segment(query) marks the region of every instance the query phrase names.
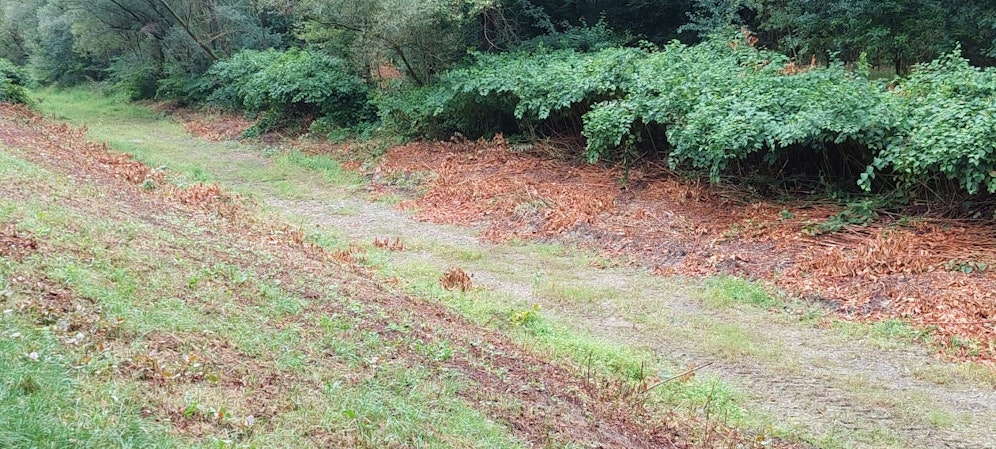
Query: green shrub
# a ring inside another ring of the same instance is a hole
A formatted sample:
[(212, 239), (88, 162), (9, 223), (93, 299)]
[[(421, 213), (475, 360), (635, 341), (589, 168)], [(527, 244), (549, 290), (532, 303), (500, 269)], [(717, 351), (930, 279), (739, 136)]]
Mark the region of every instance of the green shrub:
[(585, 135), (588, 139), (587, 154), (590, 160), (595, 160), (636, 139), (638, 124), (654, 124), (665, 127), (671, 166), (688, 165), (709, 170), (714, 180), (731, 163), (759, 155), (769, 163), (784, 161), (791, 151), (824, 151), (828, 146), (851, 142), (871, 151), (883, 148), (894, 129), (893, 118), (883, 101), (884, 89), (836, 64), (795, 74), (784, 71), (789, 59), (777, 53), (758, 50), (737, 39), (725, 40), (714, 39), (692, 47), (677, 43), (647, 55), (638, 65), (625, 97), (597, 104), (585, 118)]
[(109, 79), (113, 89), (122, 92), (132, 101), (151, 99), (156, 96), (158, 79), (162, 76), (157, 65), (151, 60), (137, 56), (119, 58), (110, 64), (107, 70), (110, 74)]
[[(884, 100), (885, 88), (837, 64), (796, 73), (784, 71), (789, 59), (777, 53), (758, 50), (739, 37), (713, 39), (695, 46), (673, 43), (662, 49), (610, 48), (591, 53), (567, 50), (478, 55), (471, 66), (445, 73), (437, 90), (424, 101), (437, 119), (464, 133), (475, 135), (490, 131), (566, 133), (582, 134), (587, 142), (585, 156), (592, 162), (605, 158), (628, 161), (649, 150), (667, 155), (674, 167), (683, 165), (710, 170), (714, 179), (732, 163), (758, 157), (770, 163), (782, 161), (800, 151), (838, 151), (844, 144), (866, 151), (855, 165), (858, 171), (871, 161), (870, 154), (884, 147), (897, 126)], [(647, 143), (645, 137), (656, 132), (666, 138)]]
[(0, 58), (0, 102), (20, 104), (26, 104), (30, 103), (30, 98), (27, 90), (25, 86), (27, 78), (22, 69), (6, 59)]
[(212, 84), (207, 77), (194, 75), (184, 70), (178, 65), (167, 65), (161, 78), (157, 80), (155, 98), (165, 100), (171, 100), (182, 106), (189, 106), (206, 103)]
[(589, 25), (582, 19), (580, 25), (568, 25), (564, 30), (552, 32), (529, 39), (516, 46), (516, 51), (538, 51), (542, 49), (553, 50), (573, 49), (579, 51), (595, 51), (623, 45), (632, 39), (630, 36), (615, 33), (602, 18), (594, 25)]
[(430, 101), (430, 97), (435, 91), (431, 88), (419, 88), (408, 86), (401, 86), (397, 88), (380, 90), (370, 98), (376, 108), (381, 124), (388, 133), (405, 138), (412, 138), (425, 136), (436, 137), (442, 136), (448, 131), (453, 131), (454, 127), (449, 127), (434, 114), (436, 109)]
[(909, 185), (945, 179), (953, 181), (970, 194), (984, 190), (996, 194), (996, 68), (981, 69), (973, 67), (957, 51), (943, 56), (928, 64), (917, 67), (893, 92), (890, 99), (892, 108), (899, 112), (902, 130), (879, 156), (865, 178), (867, 183), (877, 170), (892, 169)]
[(870, 80), (864, 70), (853, 71), (836, 62), (824, 67), (797, 67), (784, 55), (755, 48), (749, 36), (717, 36), (694, 46), (674, 42), (661, 49), (610, 48), (587, 53), (570, 50), (550, 50), (476, 55), (468, 66), (445, 73), (433, 88), (405, 91), (379, 97), (378, 104), (383, 122), (407, 135), (443, 136), (456, 130), (473, 137), (500, 131), (515, 134), (571, 134), (585, 137), (585, 157), (592, 162), (606, 159), (628, 163), (650, 151), (666, 157), (672, 167), (707, 170), (714, 181), (735, 167), (740, 175), (774, 166), (786, 176), (805, 174), (870, 190), (876, 176), (883, 174), (900, 193), (925, 185), (954, 182), (971, 195), (984, 189), (996, 194), (996, 68), (978, 69), (955, 53), (915, 69), (909, 78), (890, 88), (884, 81)]
[(372, 109), (368, 102), (369, 89), (362, 79), (350, 72), (344, 61), (315, 51), (292, 49), (285, 51), (268, 50), (264, 51), (246, 50), (233, 55), (230, 59), (214, 64), (202, 78), (198, 88), (211, 104), (227, 109), (240, 110), (252, 115), (260, 115), (257, 131), (263, 131), (295, 119), (324, 117), (324, 126), (352, 127), (372, 117)]
[(595, 102), (620, 96), (631, 82), (634, 65), (645, 53), (641, 50), (629, 48), (611, 48), (592, 54), (580, 53), (573, 50), (539, 51), (532, 53), (477, 54), (474, 65), (448, 72), (441, 77), (441, 85), (427, 101), (434, 109), (434, 115), (450, 121), (461, 131), (470, 134), (482, 134), (495, 131), (532, 132), (540, 125), (555, 126), (558, 122), (565, 128), (577, 126), (579, 130), (581, 116)]

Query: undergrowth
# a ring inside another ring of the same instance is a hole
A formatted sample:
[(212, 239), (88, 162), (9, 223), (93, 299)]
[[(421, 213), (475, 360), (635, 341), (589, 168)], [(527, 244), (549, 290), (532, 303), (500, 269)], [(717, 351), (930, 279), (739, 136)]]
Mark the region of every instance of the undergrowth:
[(537, 48), (516, 53), (476, 54), (468, 66), (445, 73), (435, 87), (381, 94), (380, 113), (383, 121), (405, 134), (445, 137), (456, 131), (474, 138), (500, 132), (530, 137), (583, 135), (586, 147), (579, 155), (591, 162), (605, 160), (629, 164), (643, 157), (665, 158), (673, 169), (705, 170), (713, 181), (732, 174), (743, 177), (759, 172), (774, 172), (779, 179), (802, 174), (875, 192), (908, 192), (953, 181), (964, 193), (996, 192), (996, 138), (991, 120), (996, 107), (996, 69), (972, 68), (957, 50), (929, 64), (916, 67), (908, 78), (891, 82), (870, 79), (868, 65), (860, 62), (855, 70), (833, 61), (827, 66), (799, 66), (782, 54), (754, 47), (752, 35), (717, 35), (696, 46), (674, 42), (661, 48), (607, 48), (590, 52)]

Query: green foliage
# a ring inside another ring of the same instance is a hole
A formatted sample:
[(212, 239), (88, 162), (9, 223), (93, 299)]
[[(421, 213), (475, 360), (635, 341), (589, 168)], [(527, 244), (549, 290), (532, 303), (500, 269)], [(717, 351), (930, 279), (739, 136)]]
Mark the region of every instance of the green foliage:
[(431, 88), (405, 86), (401, 88), (388, 90), (384, 89), (378, 91), (371, 98), (372, 103), (376, 108), (383, 128), (389, 133), (406, 138), (412, 138), (422, 136), (443, 136), (447, 130), (452, 130), (453, 126), (449, 126), (435, 115), (436, 109), (430, 99), (436, 90)]
[(516, 46), (517, 51), (538, 51), (543, 49), (554, 50), (572, 49), (579, 51), (592, 51), (601, 50), (626, 44), (632, 38), (627, 35), (622, 35), (612, 30), (606, 22), (604, 16), (594, 25), (589, 25), (582, 19), (580, 24), (575, 26), (568, 25), (565, 29), (534, 37), (523, 42)]
[(368, 104), (368, 88), (364, 81), (349, 71), (343, 60), (314, 51), (295, 49), (282, 52), (270, 49), (266, 51), (246, 50), (238, 53), (228, 60), (219, 61), (202, 77), (201, 87), (210, 103), (220, 107), (261, 115), (259, 131), (265, 131), (288, 120), (312, 117), (324, 117), (324, 127), (338, 126), (351, 127), (369, 118), (371, 114)]
[(909, 184), (935, 180), (940, 177), (954, 181), (970, 194), (984, 190), (996, 194), (996, 70), (974, 68), (956, 51), (915, 69), (908, 79), (902, 82), (891, 97), (893, 105), (902, 121), (903, 132), (891, 141), (869, 169), (869, 173), (888, 167), (898, 173)]
[(47, 2), (37, 10), (38, 21), (34, 39), (33, 49), (28, 58), (28, 64), (34, 77), (39, 81), (46, 84), (54, 84), (66, 86), (78, 84), (87, 80), (99, 77), (101, 71), (93, 69), (91, 55), (75, 51), (77, 40), (73, 33), (74, 17), (68, 6), (60, 2)]
[(878, 217), (876, 210), (882, 206), (870, 200), (865, 200), (848, 204), (842, 211), (832, 216), (824, 222), (805, 226), (804, 232), (813, 235), (835, 233), (852, 226), (866, 226), (874, 222)]
[(508, 313), (507, 319), (510, 324), (524, 326), (529, 326), (534, 325), (540, 322), (540, 307), (538, 304), (534, 304), (531, 308), (523, 309), (511, 309)]
[(892, 128), (891, 117), (882, 101), (883, 89), (837, 65), (792, 74), (785, 71), (788, 59), (780, 54), (757, 50), (742, 39), (715, 39), (691, 47), (676, 43), (648, 55), (637, 67), (632, 85), (625, 97), (596, 105), (585, 118), (585, 134), (588, 139), (588, 158), (594, 161), (636, 137), (638, 123), (655, 124), (665, 127), (672, 166), (688, 165), (709, 170), (714, 180), (732, 163), (759, 154), (769, 163), (784, 161), (791, 151), (823, 150), (828, 146), (854, 142), (873, 150), (884, 146)]
[[(865, 71), (854, 72), (839, 64), (799, 67), (782, 54), (754, 48), (752, 35), (716, 36), (694, 47), (675, 42), (661, 49), (610, 48), (591, 53), (563, 50), (478, 55), (470, 66), (446, 73), (436, 88), (381, 102), (381, 117), (426, 133), (459, 131), (473, 137), (499, 131), (517, 133), (582, 134), (587, 142), (585, 157), (592, 162), (607, 159), (628, 163), (648, 151), (666, 156), (672, 166), (707, 170), (714, 181), (735, 168), (756, 169), (762, 163), (797, 169), (790, 161), (838, 161), (818, 166), (822, 177), (844, 177), (869, 191), (878, 174), (887, 174), (903, 191), (919, 184), (954, 181), (971, 195), (984, 189), (996, 194), (996, 69), (978, 69), (955, 53), (918, 68), (895, 89), (882, 82), (869, 80)], [(861, 224), (869, 214), (856, 211), (853, 216), (841, 216), (827, 227)], [(655, 130), (666, 139), (647, 139)]]
[(953, 259), (945, 263), (945, 269), (949, 271), (958, 271), (966, 274), (970, 274), (973, 272), (981, 272), (985, 271), (989, 268), (989, 264), (979, 261), (965, 261)]
[(26, 77), (22, 69), (18, 67), (8, 60), (0, 58), (0, 102), (27, 104), (30, 100), (27, 90), (24, 85)]
[(620, 95), (632, 78), (633, 67), (643, 54), (640, 50), (628, 48), (611, 48), (592, 54), (579, 53), (573, 50), (539, 51), (532, 53), (477, 54), (474, 65), (448, 72), (441, 77), (439, 88), (426, 99), (428, 111), (462, 132), (475, 135), (498, 131), (531, 132), (542, 123), (559, 120), (566, 124), (580, 123), (580, 116), (595, 102)]
[(746, 25), (742, 15), (754, 12), (761, 8), (760, 0), (694, 0), (694, 9), (688, 13), (689, 22), (681, 27), (681, 31), (693, 31), (705, 38), (714, 33)]
[(161, 74), (158, 66), (140, 55), (131, 55), (119, 58), (111, 64), (107, 70), (110, 74), (110, 81), (114, 89), (122, 93), (130, 100), (142, 100), (154, 98), (157, 92), (158, 82)]
[[(420, 86), (431, 84), (435, 75), (453, 66), (467, 52), (468, 42), (478, 33), (473, 29), (478, 23), (478, 15), (482, 9), (492, 4), (493, 0), (465, 0), (456, 2), (443, 0), (300, 0), (294, 11), (300, 21), (298, 36), (308, 43), (342, 55), (361, 70), (372, 70), (384, 63), (391, 63), (403, 71), (411, 81)], [(286, 5), (286, 1), (264, 0), (269, 3)]]
[[(551, 133), (579, 131), (587, 140), (586, 158), (594, 162), (603, 158), (630, 161), (642, 151), (668, 150), (672, 165), (709, 169), (715, 179), (732, 163), (760, 154), (770, 163), (785, 160), (792, 151), (825, 151), (827, 147), (849, 143), (874, 151), (885, 146), (895, 124), (883, 100), (886, 90), (838, 64), (796, 73), (784, 71), (789, 59), (777, 53), (758, 50), (741, 38), (716, 38), (695, 47), (674, 42), (661, 50), (611, 48), (592, 53), (582, 53), (570, 50), (478, 56), (472, 66), (447, 73), (435, 93), (426, 100), (439, 118), (463, 118), (452, 125), (467, 134), (483, 134), (489, 131), (531, 131), (543, 124)], [(666, 130), (666, 145), (642, 145), (648, 126)], [(518, 129), (507, 126), (508, 119), (514, 120)], [(492, 129), (482, 129), (482, 122)]]

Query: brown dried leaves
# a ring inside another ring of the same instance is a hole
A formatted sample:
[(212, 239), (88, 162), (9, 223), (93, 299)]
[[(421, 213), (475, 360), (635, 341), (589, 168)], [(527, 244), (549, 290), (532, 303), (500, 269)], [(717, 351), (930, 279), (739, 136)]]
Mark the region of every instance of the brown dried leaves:
[(471, 276), (462, 269), (458, 267), (451, 267), (440, 277), (440, 282), (443, 287), (448, 290), (453, 290), (458, 289), (464, 292), (472, 288)]

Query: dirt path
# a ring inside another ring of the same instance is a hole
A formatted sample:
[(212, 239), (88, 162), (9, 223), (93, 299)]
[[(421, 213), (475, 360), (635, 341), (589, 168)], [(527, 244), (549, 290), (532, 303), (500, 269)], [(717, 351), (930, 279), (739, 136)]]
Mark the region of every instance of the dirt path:
[[(632, 268), (599, 269), (581, 265), (566, 257), (557, 262), (567, 266), (552, 267), (548, 260), (529, 256), (506, 246), (477, 241), (472, 230), (417, 222), (386, 206), (357, 199), (326, 201), (319, 199), (288, 200), (260, 194), (265, 203), (293, 217), (304, 217), (312, 224), (335, 229), (358, 241), (368, 240), (371, 233), (400, 238), (416, 247), (457, 246), (486, 254), (479, 263), (464, 264), (479, 285), (537, 305), (599, 335), (617, 341), (649, 347), (661, 357), (675, 364), (712, 364), (702, 370), (741, 388), (748, 404), (781, 425), (813, 435), (819, 446), (996, 448), (996, 395), (992, 388), (955, 378), (938, 384), (919, 379), (935, 369), (943, 371), (951, 367), (910, 346), (880, 350), (870, 342), (845, 338), (839, 332), (814, 328), (791, 316), (744, 308), (716, 310), (704, 306), (693, 288), (683, 287)], [(535, 274), (557, 272), (564, 284), (618, 290), (614, 298), (592, 304), (572, 304), (535, 294)], [(409, 250), (397, 258), (418, 258), (442, 269), (454, 263), (451, 257), (430, 251)], [(745, 335), (723, 342), (722, 334)]]
[[(474, 285), (499, 292), (519, 303), (540, 305), (543, 313), (614, 342), (649, 348), (670, 366), (707, 365), (699, 375), (716, 377), (736, 387), (744, 396), (737, 399), (762, 417), (756, 425), (771, 425), (810, 437), (808, 442), (821, 447), (917, 447), (996, 448), (996, 395), (992, 387), (952, 365), (934, 360), (925, 350), (864, 335), (855, 337), (837, 328), (827, 329), (792, 312), (769, 312), (754, 307), (709, 305), (699, 287), (681, 285), (681, 281), (653, 276), (636, 267), (597, 268), (570, 254), (530, 246), (494, 245), (480, 241), (471, 229), (417, 222), (388, 205), (369, 201), (365, 192), (328, 183), (319, 176), (281, 180), (293, 186), (294, 195), (242, 176), (242, 167), (267, 165), (273, 162), (248, 148), (230, 146), (228, 150), (187, 154), (188, 158), (201, 158), (200, 162), (221, 184), (253, 192), (253, 196), (293, 223), (334, 230), (348, 239), (369, 244), (371, 236), (398, 237), (410, 249), (388, 255), (391, 264), (403, 265), (417, 263), (434, 267), (440, 272), (457, 264), (474, 275)], [(588, 293), (579, 298), (557, 293), (560, 287)], [(150, 139), (175, 140), (174, 136), (164, 134)]]

